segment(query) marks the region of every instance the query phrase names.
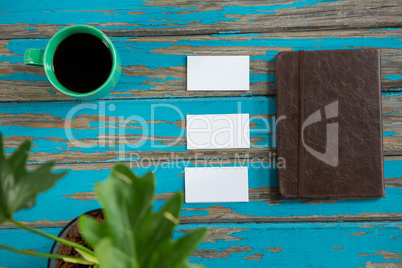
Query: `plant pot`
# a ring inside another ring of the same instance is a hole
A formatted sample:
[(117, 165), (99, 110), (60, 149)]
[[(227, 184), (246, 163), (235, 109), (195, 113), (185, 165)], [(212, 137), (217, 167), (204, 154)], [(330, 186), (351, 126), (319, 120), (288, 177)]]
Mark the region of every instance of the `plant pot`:
[[(59, 234), (58, 237), (65, 239), (66, 235), (70, 232), (71, 228), (77, 223), (79, 218), (82, 215), (80, 215), (68, 223), (62, 230)], [(55, 241), (52, 246), (50, 253), (53, 254), (57, 254), (57, 252), (59, 249), (61, 245), (59, 242)], [(48, 259), (48, 262), (47, 267), (50, 268), (55, 268), (57, 264), (57, 260), (55, 259)], [(93, 215), (91, 214), (102, 212), (102, 209), (95, 209), (82, 214), (83, 215)]]

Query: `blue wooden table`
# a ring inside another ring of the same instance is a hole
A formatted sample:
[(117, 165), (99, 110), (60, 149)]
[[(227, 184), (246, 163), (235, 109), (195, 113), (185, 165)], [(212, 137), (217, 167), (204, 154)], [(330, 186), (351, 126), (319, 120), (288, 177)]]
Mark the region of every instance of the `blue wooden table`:
[[(323, 0), (288, 1), (282, 0), (260, 1), (170, 1), (100, 0), (40, 1), (16, 0), (0, 2), (0, 131), (5, 137), (6, 152), (12, 152), (20, 142), (28, 138), (34, 144), (29, 167), (51, 160), (58, 162), (56, 170), (67, 170), (69, 174), (52, 189), (39, 197), (34, 208), (18, 213), (16, 219), (54, 234), (58, 233), (67, 222), (84, 212), (99, 207), (93, 192), (93, 183), (105, 179), (115, 162), (127, 162), (139, 175), (153, 169), (157, 177), (157, 200), (155, 206), (160, 207), (173, 192), (184, 190), (184, 167), (210, 164), (222, 158), (227, 166), (244, 165), (249, 167), (250, 203), (184, 204), (182, 220), (175, 237), (198, 227), (210, 228), (210, 235), (199, 247), (190, 261), (212, 267), (400, 267), (402, 262), (402, 4), (400, 0), (337, 1)], [(275, 58), (278, 52), (288, 50), (349, 49), (356, 48), (382, 48), (382, 84), (386, 197), (376, 200), (306, 199), (286, 199), (279, 195), (275, 153), (276, 149), (275, 116)], [(23, 65), (23, 53), (28, 48), (44, 48), (51, 36), (62, 28), (73, 24), (87, 24), (99, 28), (109, 36), (121, 55), (123, 68), (120, 82), (109, 96), (97, 101), (79, 102), (61, 94), (50, 85), (42, 69)], [(186, 149), (185, 114), (249, 113), (251, 118), (251, 149), (207, 151), (190, 151)], [(251, 88), (249, 92), (186, 92), (186, 55), (250, 55)], [(0, 231), (0, 243), (35, 252), (49, 252), (52, 242), (5, 224)], [(0, 250), (0, 267), (46, 267), (46, 260), (20, 256)]]

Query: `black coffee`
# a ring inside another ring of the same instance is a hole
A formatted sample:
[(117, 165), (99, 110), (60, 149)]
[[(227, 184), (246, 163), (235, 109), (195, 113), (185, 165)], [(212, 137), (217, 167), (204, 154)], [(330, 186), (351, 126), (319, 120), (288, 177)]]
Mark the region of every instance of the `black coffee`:
[(68, 37), (60, 43), (55, 52), (53, 60), (53, 67), (57, 79), (63, 86), (72, 91), (80, 93), (86, 93), (96, 89), (102, 85), (107, 80), (112, 68), (112, 56), (109, 48), (107, 44), (97, 37), (93, 35), (84, 33), (78, 33)]

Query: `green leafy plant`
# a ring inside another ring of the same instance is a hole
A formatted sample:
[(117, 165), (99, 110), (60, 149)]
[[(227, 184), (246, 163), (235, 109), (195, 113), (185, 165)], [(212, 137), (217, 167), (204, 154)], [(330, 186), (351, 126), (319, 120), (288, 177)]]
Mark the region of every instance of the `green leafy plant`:
[(66, 173), (52, 173), (51, 169), (54, 164), (48, 163), (39, 167), (32, 172), (26, 170), (26, 163), (30, 147), (30, 142), (26, 141), (7, 159), (3, 153), (2, 138), (0, 134), (0, 224), (10, 222), (21, 228), (54, 240), (74, 248), (82, 257), (75, 257), (53, 254), (39, 253), (20, 250), (0, 244), (0, 248), (26, 255), (47, 258), (61, 259), (67, 262), (79, 263), (101, 268), (172, 267), (182, 268), (187, 267), (201, 267), (188, 263), (188, 259), (207, 233), (207, 229), (199, 229), (177, 240), (172, 240), (172, 234), (179, 221), (179, 215), (182, 203), (182, 197), (180, 193), (174, 194), (158, 212), (152, 211), (155, 188), (155, 179), (154, 174), (150, 172), (141, 178), (125, 165), (119, 164), (114, 167), (108, 179), (95, 185), (95, 192), (102, 205), (106, 220), (102, 223), (84, 215), (79, 218), (79, 229), (86, 243), (91, 246), (93, 250), (67, 240), (48, 234), (19, 222), (14, 219), (13, 215), (16, 211), (32, 207), (38, 194), (51, 188), (57, 180), (61, 179)]

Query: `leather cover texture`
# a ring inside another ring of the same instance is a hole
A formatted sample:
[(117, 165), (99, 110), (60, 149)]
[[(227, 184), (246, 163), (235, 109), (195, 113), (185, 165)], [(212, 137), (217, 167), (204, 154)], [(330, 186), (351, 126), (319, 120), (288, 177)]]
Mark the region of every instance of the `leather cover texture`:
[(278, 169), (280, 194), (287, 197), (384, 197), (382, 129), (382, 120), (380, 72), (380, 49), (359, 49), (357, 50), (295, 51), (279, 53), (276, 60), (277, 100), (277, 113), (278, 157), (284, 159), (285, 167)]

